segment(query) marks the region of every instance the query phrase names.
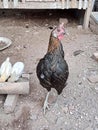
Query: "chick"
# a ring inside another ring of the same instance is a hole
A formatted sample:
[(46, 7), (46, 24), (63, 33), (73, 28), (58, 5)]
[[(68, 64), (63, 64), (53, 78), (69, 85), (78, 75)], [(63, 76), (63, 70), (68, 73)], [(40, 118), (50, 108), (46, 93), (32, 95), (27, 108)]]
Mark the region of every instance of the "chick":
[(13, 65), (10, 77), (8, 80), (8, 82), (13, 82), (18, 81), (18, 80), (21, 76), (23, 72), (24, 68), (24, 66), (23, 62), (17, 62)]
[(12, 68), (12, 64), (10, 62), (10, 58), (8, 56), (7, 59), (1, 64), (0, 73), (0, 82), (5, 82), (9, 77), (11, 73)]

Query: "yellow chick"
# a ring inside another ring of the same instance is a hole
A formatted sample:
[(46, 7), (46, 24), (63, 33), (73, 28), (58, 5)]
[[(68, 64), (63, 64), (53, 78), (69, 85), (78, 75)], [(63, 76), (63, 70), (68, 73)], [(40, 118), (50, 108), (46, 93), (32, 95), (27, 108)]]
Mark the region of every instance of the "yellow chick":
[(5, 82), (9, 77), (11, 73), (12, 68), (12, 64), (10, 62), (10, 58), (8, 56), (7, 59), (1, 64), (0, 73), (0, 82)]

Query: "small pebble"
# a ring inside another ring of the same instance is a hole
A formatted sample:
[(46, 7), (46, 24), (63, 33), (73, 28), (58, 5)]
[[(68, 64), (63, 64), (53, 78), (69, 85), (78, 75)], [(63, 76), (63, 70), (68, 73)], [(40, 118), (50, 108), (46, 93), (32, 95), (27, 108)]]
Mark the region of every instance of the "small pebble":
[(63, 112), (66, 113), (68, 112), (68, 107), (66, 106), (64, 107), (62, 107)]
[(31, 114), (30, 119), (34, 121), (37, 120), (38, 116), (37, 118), (37, 115), (32, 115)]
[(95, 119), (98, 123), (98, 116), (95, 116)]
[(79, 30), (83, 29), (82, 25), (78, 25), (77, 27)]
[(28, 28), (29, 28), (29, 24), (26, 24), (25, 27)]

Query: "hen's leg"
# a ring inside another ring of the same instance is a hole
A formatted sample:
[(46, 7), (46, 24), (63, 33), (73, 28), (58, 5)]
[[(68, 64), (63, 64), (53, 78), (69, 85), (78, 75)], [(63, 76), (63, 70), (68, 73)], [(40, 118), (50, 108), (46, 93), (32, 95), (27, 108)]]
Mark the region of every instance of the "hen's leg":
[(45, 110), (48, 109), (49, 109), (49, 105), (48, 101), (49, 93), (51, 92), (48, 92), (45, 99), (43, 109), (44, 109), (44, 113), (44, 115), (46, 111)]

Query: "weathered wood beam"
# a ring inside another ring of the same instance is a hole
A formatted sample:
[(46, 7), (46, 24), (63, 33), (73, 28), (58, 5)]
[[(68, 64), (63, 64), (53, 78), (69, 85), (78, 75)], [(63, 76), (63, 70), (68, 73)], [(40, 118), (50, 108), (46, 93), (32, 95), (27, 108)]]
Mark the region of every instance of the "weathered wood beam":
[(89, 0), (88, 3), (88, 7), (85, 12), (84, 19), (83, 28), (86, 29), (88, 28), (90, 16), (92, 9), (92, 0)]
[(69, 9), (70, 4), (69, 6), (69, 0), (66, 0), (66, 9)]
[(78, 7), (78, 9), (82, 9), (83, 5), (82, 6), (83, 2), (82, 0), (79, 0)]
[(71, 8), (76, 8), (77, 6), (77, 0), (71, 0), (73, 1), (69, 1), (71, 2), (70, 7)]
[(88, 5), (88, 0), (84, 0), (83, 5), (83, 9), (86, 9)]
[(65, 7), (65, 0), (62, 0), (62, 9), (66, 8)]
[(13, 82), (15, 83), (6, 82), (4, 83), (0, 83), (0, 94), (29, 94), (29, 82), (15, 82), (17, 83)]
[(4, 8), (8, 8), (8, 0), (3, 0), (3, 6)]
[(13, 112), (15, 108), (19, 95), (7, 95), (7, 97), (4, 104), (4, 110), (6, 114)]
[(18, 0), (14, 0), (13, 3), (14, 3), (14, 7), (15, 9), (18, 5)]

